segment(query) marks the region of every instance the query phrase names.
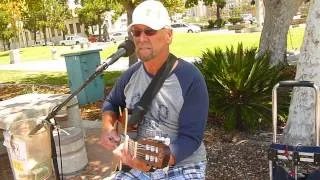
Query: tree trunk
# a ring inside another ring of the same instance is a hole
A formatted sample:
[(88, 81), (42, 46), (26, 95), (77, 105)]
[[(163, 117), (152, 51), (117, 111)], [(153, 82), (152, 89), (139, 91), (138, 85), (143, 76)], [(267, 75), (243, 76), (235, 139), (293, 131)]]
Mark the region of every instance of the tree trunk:
[(98, 41), (101, 42), (102, 41), (101, 32), (101, 26), (103, 22), (100, 15), (98, 17), (98, 33), (99, 33), (98, 37)]
[(33, 33), (34, 40), (34, 44), (36, 44), (36, 31), (37, 31), (36, 29)]
[[(133, 3), (130, 1), (129, 1), (126, 6), (127, 16), (127, 22), (129, 26), (132, 22), (132, 14), (135, 7)], [(130, 57), (129, 55), (129, 66), (130, 66), (137, 62), (137, 58), (134, 52)], [(131, 34), (129, 32), (128, 36), (131, 41), (133, 38)]]
[(260, 55), (269, 50), (271, 54), (271, 64), (277, 64), (285, 61), (287, 44), (287, 33), (293, 17), (296, 13), (303, 0), (264, 0), (265, 10), (265, 16), (263, 28), (261, 35), (258, 55)]
[(3, 49), (5, 52), (6, 50), (6, 43), (5, 42), (7, 41), (3, 40), (2, 39)]
[(63, 40), (67, 39), (66, 38), (67, 31), (65, 30), (63, 31), (62, 32)]
[(94, 34), (94, 30), (92, 24), (91, 26), (91, 30), (92, 34)]
[(217, 8), (216, 11), (217, 9), (216, 15), (217, 19), (221, 19), (220, 10), (219, 6), (217, 4), (216, 7)]
[(9, 40), (7, 40), (7, 44), (8, 50), (11, 50), (11, 44)]
[[(43, 32), (45, 45), (47, 45), (47, 36), (46, 31), (46, 27), (45, 25), (42, 29)], [(40, 40), (41, 40), (41, 39), (40, 38)]]
[(98, 31), (99, 35), (98, 36), (98, 41), (101, 42), (102, 41), (101, 38), (102, 40), (101, 35), (101, 24), (99, 22), (98, 26), (99, 30)]
[(108, 27), (105, 23), (103, 27), (103, 39), (106, 43), (107, 40), (109, 40), (109, 36)]
[[(315, 95), (314, 91), (310, 88), (301, 88), (301, 87), (294, 90), (292, 99), (289, 111), (289, 116), (287, 125), (284, 132), (284, 136), (283, 140), (286, 144), (295, 145), (299, 143), (303, 145), (314, 145), (315, 143), (315, 108)], [(295, 80), (303, 80), (314, 81), (318, 86), (320, 82), (320, 45), (320, 0), (312, 0), (310, 3), (310, 7), (308, 16), (307, 20), (307, 24), (304, 36), (304, 40), (297, 66), (297, 70)]]

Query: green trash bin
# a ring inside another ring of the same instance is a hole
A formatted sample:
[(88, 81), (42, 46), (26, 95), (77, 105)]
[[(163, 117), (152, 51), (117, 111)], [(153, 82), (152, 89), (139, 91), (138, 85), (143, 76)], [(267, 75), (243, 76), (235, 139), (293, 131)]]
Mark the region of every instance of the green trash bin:
[[(68, 75), (69, 81), (69, 86), (72, 93), (76, 90), (94, 73), (96, 69), (100, 64), (100, 56), (99, 52), (102, 49), (97, 49), (93, 50), (89, 50), (63, 54), (65, 58), (66, 67)], [(104, 86), (103, 75), (100, 75), (94, 80), (89, 83), (77, 96), (79, 104), (83, 105), (103, 99), (104, 93)]]

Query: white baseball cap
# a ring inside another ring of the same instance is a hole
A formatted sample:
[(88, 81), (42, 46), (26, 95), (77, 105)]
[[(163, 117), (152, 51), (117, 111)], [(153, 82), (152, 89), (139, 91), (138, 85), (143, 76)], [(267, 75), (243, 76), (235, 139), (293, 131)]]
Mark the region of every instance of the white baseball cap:
[(163, 5), (161, 2), (153, 0), (148, 0), (141, 3), (134, 9), (132, 17), (132, 22), (128, 27), (129, 30), (133, 25), (140, 24), (147, 26), (155, 30), (159, 30), (165, 27), (166, 27), (170, 28), (171, 26), (170, 18), (167, 10)]

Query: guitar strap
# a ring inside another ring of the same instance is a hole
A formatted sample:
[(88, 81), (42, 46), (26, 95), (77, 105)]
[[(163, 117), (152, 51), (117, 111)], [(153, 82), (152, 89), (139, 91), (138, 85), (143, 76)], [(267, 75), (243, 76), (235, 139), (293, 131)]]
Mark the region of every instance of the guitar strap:
[(129, 126), (133, 126), (139, 123), (144, 117), (148, 110), (148, 107), (151, 103), (153, 99), (156, 95), (162, 86), (165, 80), (169, 75), (172, 70), (173, 66), (175, 63), (177, 59), (177, 57), (170, 53), (166, 62), (162, 65), (160, 69), (154, 77), (149, 85), (135, 108), (132, 112), (130, 119), (128, 120), (128, 124)]

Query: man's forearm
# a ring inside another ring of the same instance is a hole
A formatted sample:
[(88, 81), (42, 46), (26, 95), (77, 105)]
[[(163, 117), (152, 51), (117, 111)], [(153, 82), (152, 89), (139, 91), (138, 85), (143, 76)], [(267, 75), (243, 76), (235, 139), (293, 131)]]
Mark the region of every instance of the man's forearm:
[(116, 120), (116, 113), (112, 111), (106, 111), (102, 113), (102, 120), (103, 130), (110, 131), (114, 129), (114, 124)]

